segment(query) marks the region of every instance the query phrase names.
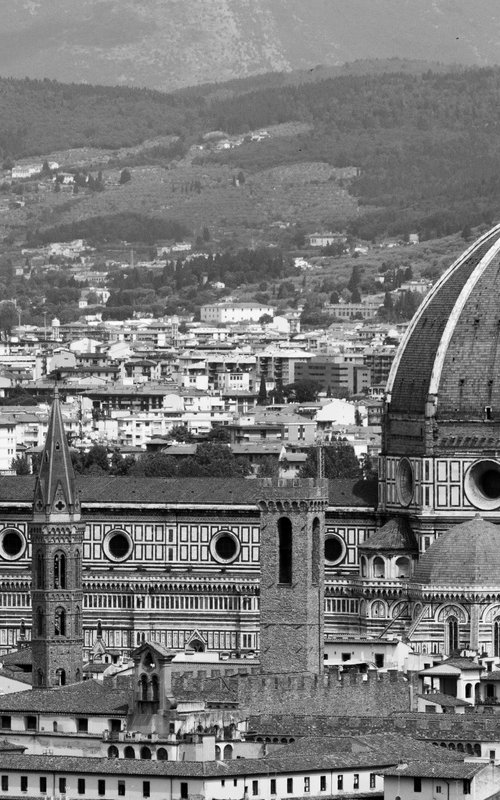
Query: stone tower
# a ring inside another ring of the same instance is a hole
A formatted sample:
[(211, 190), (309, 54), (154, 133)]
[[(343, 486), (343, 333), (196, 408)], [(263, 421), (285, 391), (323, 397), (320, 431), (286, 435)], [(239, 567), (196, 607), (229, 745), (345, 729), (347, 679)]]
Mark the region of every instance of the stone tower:
[(323, 670), (324, 632), (324, 536), (325, 512), (328, 501), (328, 480), (295, 479), (263, 482), (259, 505), (261, 512), (261, 525), (260, 656), (262, 673), (302, 673), (321, 674)]
[(47, 436), (35, 488), (33, 514), (30, 530), (32, 549), (32, 629), (33, 687), (51, 687), (82, 681), (82, 599), (82, 551), (84, 527), (81, 522), (80, 504), (69, 450), (65, 434), (57, 389), (56, 388), (50, 415)]

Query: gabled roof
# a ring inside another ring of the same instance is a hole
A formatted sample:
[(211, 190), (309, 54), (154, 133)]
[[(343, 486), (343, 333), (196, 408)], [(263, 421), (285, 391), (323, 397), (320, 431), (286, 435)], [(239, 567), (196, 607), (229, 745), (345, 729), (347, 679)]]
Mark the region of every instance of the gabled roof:
[(360, 549), (379, 551), (418, 551), (418, 546), (415, 537), (406, 517), (401, 516), (392, 519), (387, 522), (378, 530), (369, 536), (367, 540), (360, 544)]
[(482, 671), (482, 666), (468, 658), (457, 657), (448, 659), (437, 665), (420, 671), (418, 675), (427, 676), (437, 676), (441, 675), (458, 676), (463, 671)]

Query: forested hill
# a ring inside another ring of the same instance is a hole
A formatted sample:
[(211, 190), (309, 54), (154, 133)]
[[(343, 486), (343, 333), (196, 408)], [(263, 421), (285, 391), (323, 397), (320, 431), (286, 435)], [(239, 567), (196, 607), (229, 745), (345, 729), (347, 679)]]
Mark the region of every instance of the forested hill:
[(497, 215), (500, 204), (500, 67), (440, 73), (428, 71), (421, 74), (389, 73), (378, 75), (348, 75), (314, 82), (248, 91), (248, 86), (234, 86), (214, 97), (213, 88), (169, 95), (145, 90), (67, 85), (50, 82), (0, 80), (0, 148), (1, 156), (14, 158), (82, 145), (114, 148), (131, 145), (158, 135), (178, 134), (188, 143), (198, 141), (201, 134), (214, 128), (235, 134), (290, 121), (308, 122), (310, 133), (253, 142), (219, 154), (202, 153), (201, 159), (220, 160), (252, 174), (262, 169), (302, 161), (323, 161), (337, 166), (354, 165), (360, 168), (360, 177), (348, 187), (360, 202), (362, 212), (356, 224), (358, 232), (368, 237), (383, 230), (394, 233), (416, 228), (426, 235), (448, 233), (468, 222), (473, 225)]

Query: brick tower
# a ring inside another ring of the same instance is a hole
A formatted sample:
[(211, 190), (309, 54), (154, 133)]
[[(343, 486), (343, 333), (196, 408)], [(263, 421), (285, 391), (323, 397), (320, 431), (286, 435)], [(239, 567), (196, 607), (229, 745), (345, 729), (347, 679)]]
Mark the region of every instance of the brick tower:
[(48, 688), (82, 680), (82, 548), (84, 527), (81, 522), (80, 506), (70, 454), (64, 429), (57, 388), (52, 405), (46, 441), (35, 489), (32, 521), (30, 527), (32, 550), (32, 628), (33, 688)]
[(261, 512), (261, 581), (260, 616), (261, 644), (260, 648), (261, 668), (264, 673), (302, 673), (321, 674), (323, 670), (324, 632), (324, 534), (325, 514), (328, 498), (328, 480), (294, 479), (275, 482), (264, 481), (259, 505)]

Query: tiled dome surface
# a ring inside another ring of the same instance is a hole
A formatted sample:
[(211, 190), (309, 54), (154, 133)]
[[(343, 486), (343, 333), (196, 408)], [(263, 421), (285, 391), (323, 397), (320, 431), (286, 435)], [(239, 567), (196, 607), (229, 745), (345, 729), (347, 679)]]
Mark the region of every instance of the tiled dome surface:
[(391, 411), (423, 415), (426, 401), (431, 389), (438, 397), (437, 411), (438, 417), (449, 419), (481, 419), (486, 405), (500, 409), (500, 308), (498, 300), (500, 293), (500, 226), (496, 226), (473, 245), (453, 264), (422, 303), (402, 344), (388, 385)]
[(412, 582), (420, 584), (463, 587), (500, 586), (500, 527), (484, 520), (479, 514), (473, 518), (456, 526), (440, 536), (420, 558), (413, 577)]

